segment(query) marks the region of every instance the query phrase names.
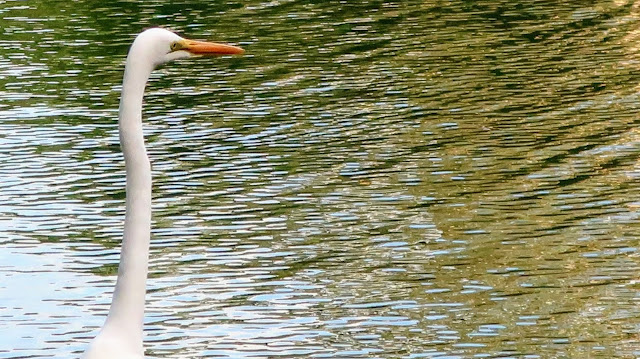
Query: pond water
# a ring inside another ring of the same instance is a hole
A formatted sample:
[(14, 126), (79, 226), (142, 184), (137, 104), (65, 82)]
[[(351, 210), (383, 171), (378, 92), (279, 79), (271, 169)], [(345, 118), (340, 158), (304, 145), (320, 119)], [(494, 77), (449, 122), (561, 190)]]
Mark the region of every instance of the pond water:
[(640, 356), (640, 180), (639, 5), (624, 0), (561, 3), (532, 1), (307, 1), (289, 0), (204, 3), (200, 1), (5, 1), (0, 1), (0, 305), (0, 358), (77, 358), (104, 321), (115, 279), (124, 210), (124, 169), (117, 136), (117, 110), (124, 58), (134, 35), (150, 25), (166, 26), (190, 38), (228, 42), (246, 48), (244, 57), (194, 60), (170, 64), (155, 72), (148, 87), (144, 113), (145, 133), (154, 172), (154, 215), (145, 332), (147, 356), (157, 358), (629, 358)]

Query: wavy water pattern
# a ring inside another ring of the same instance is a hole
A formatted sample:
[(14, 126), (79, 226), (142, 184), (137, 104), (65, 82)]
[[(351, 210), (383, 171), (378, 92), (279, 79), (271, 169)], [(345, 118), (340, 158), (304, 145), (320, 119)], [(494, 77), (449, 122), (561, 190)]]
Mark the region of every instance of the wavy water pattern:
[(640, 258), (638, 254), (640, 152), (637, 37), (639, 5), (621, 0), (555, 3), (530, 1), (362, 2), (290, 0), (206, 3), (200, 1), (30, 2), (0, 1), (0, 280), (0, 358), (78, 357), (105, 318), (115, 280), (124, 211), (124, 168), (118, 142), (117, 111), (124, 58), (135, 33), (152, 25), (167, 26), (187, 36), (239, 44), (247, 50), (244, 57), (186, 61), (165, 66), (153, 74), (146, 96), (144, 126), (154, 177), (153, 220), (145, 341), (149, 358), (628, 358), (640, 356)]

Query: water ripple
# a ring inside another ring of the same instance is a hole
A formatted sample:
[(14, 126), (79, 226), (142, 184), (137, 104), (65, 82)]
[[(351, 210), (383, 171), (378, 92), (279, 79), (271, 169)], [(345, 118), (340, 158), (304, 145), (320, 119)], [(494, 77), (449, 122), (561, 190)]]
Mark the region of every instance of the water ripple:
[(161, 358), (209, 357), (222, 358), (311, 357), (316, 358), (633, 357), (638, 355), (638, 238), (634, 230), (638, 218), (637, 159), (640, 149), (637, 130), (637, 6), (623, 2), (605, 3), (530, 4), (499, 1), (432, 3), (393, 2), (317, 3), (291, 0), (221, 4), (140, 2), (107, 3), (85, 8), (66, 3), (4, 1), (0, 5), (4, 36), (0, 48), (0, 330), (0, 358), (68, 357), (81, 352), (106, 316), (115, 279), (124, 210), (124, 172), (116, 121), (123, 62), (131, 39), (141, 28), (161, 24), (192, 37), (238, 43), (247, 49), (246, 57), (187, 61), (162, 68), (151, 76), (145, 108), (145, 132), (154, 177), (153, 224), (145, 341), (149, 356)]

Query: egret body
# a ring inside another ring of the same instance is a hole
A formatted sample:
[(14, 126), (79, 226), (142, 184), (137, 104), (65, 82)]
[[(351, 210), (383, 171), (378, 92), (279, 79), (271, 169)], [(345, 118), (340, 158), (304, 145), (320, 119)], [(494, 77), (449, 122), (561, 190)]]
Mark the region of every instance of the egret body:
[(233, 46), (185, 39), (168, 30), (157, 28), (151, 28), (139, 34), (134, 41), (128, 54), (124, 73), (119, 111), (119, 128), (120, 144), (124, 155), (126, 171), (126, 211), (120, 261), (116, 284), (110, 309), (103, 327), (83, 355), (81, 359), (140, 359), (144, 358), (143, 337), (143, 323), (149, 250), (151, 221), (151, 192), (152, 186), (150, 162), (146, 152), (142, 128), (142, 105), (145, 86), (151, 73), (158, 65), (176, 59), (207, 55), (230, 55), (243, 53), (243, 49)]

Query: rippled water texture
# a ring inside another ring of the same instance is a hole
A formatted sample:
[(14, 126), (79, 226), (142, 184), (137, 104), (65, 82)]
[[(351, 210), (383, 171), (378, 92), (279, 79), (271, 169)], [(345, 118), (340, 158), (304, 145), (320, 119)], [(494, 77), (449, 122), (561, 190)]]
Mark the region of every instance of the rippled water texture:
[(144, 117), (147, 143), (154, 170), (154, 217), (145, 344), (149, 358), (475, 358), (631, 358), (640, 356), (640, 214), (639, 25), (640, 6), (625, 1), (561, 2), (519, 1), (258, 1), (220, 3), (145, 1), (27, 1), (0, 1), (0, 358), (76, 358), (104, 320), (115, 278), (123, 220), (124, 170), (118, 142), (116, 116), (124, 58), (135, 33), (152, 25), (168, 26), (189, 37), (222, 41), (243, 46), (248, 51), (244, 57), (207, 59), (170, 64), (155, 73), (148, 88)]

